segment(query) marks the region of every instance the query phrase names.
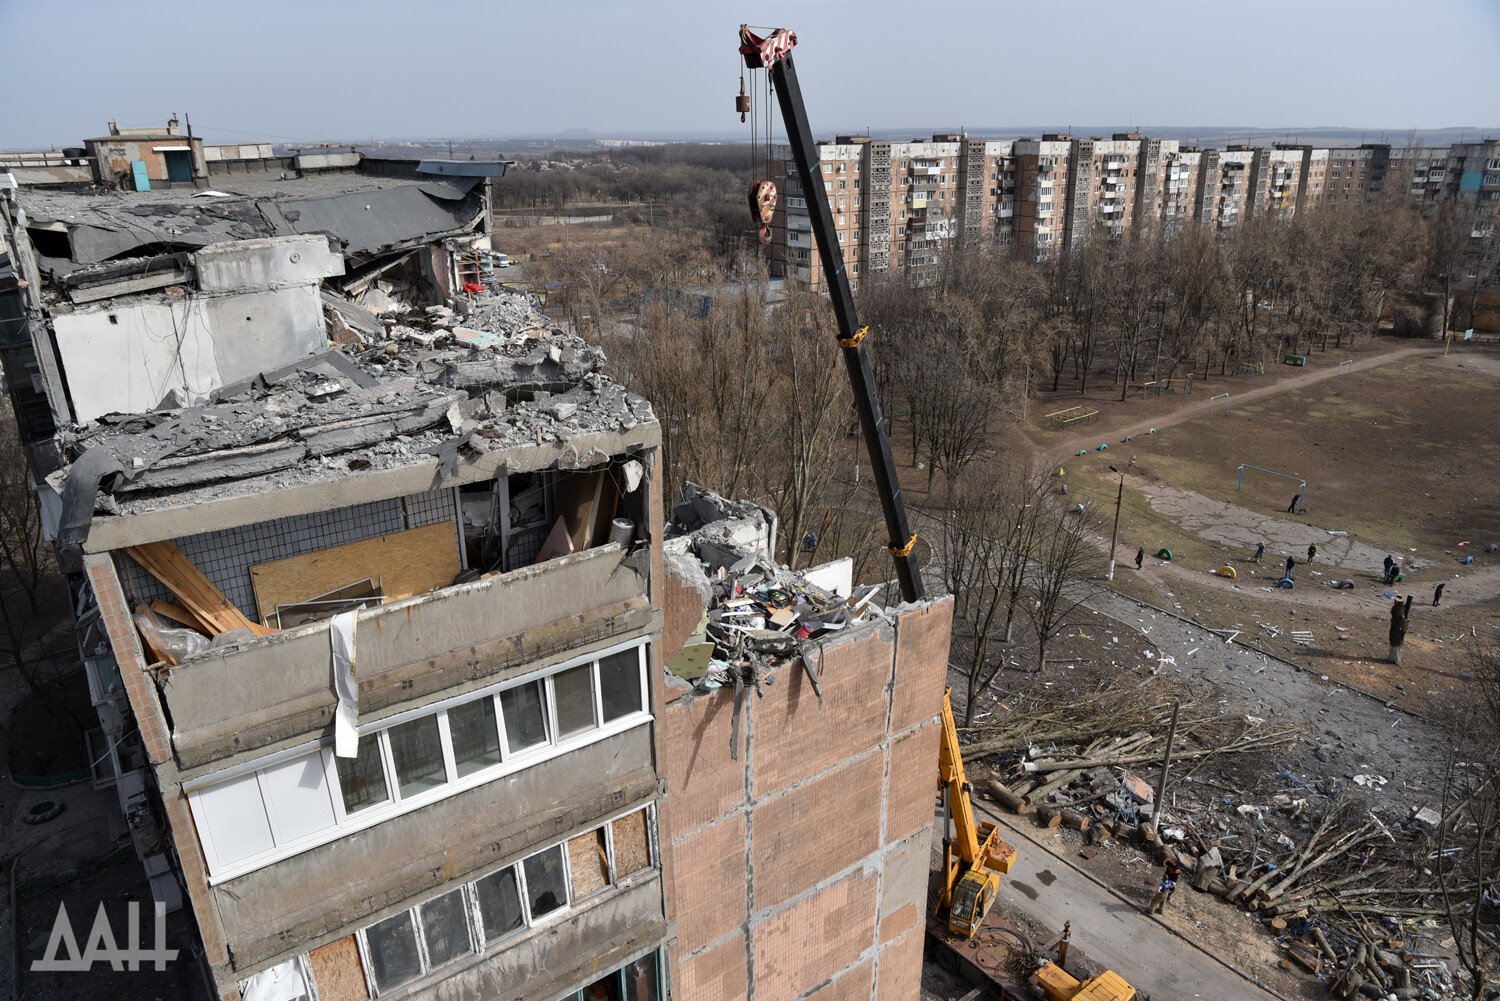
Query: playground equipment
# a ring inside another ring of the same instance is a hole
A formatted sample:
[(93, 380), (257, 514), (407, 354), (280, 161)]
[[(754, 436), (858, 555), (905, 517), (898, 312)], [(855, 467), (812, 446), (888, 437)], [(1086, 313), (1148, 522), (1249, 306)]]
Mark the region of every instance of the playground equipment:
[(1154, 380), (1143, 383), (1143, 398), (1154, 395), (1159, 396), (1167, 393), (1190, 394), (1192, 389), (1193, 377), (1189, 376), (1181, 378)]
[(1093, 408), (1079, 406), (1047, 414), (1046, 418), (1056, 423), (1058, 427), (1065, 427), (1073, 424), (1087, 421), (1097, 416), (1099, 411)]
[(1336, 374), (1336, 384), (1342, 381), (1347, 380), (1352, 381), (1354, 361), (1350, 359), (1339, 363)]
[(1291, 578), (1283, 577), (1277, 583), (1277, 588), (1283, 588), (1290, 589), (1294, 588), (1295, 584)]
[(1217, 575), (1233, 580), (1238, 578), (1236, 571), (1232, 566), (1226, 565), (1221, 567), (1217, 571)]
[[(1214, 413), (1214, 403), (1218, 400), (1227, 400), (1231, 394), (1227, 392), (1210, 397), (1210, 408), (1209, 413), (1211, 419)], [(1221, 412), (1227, 413), (1228, 406), (1227, 401), (1221, 408)]]
[(1241, 363), (1237, 365), (1233, 374), (1236, 376), (1246, 376), (1253, 377), (1264, 373), (1264, 362), (1256, 363)]
[(1170, 549), (1164, 547), (1158, 551), (1156, 555), (1158, 559), (1161, 559), (1169, 562), (1173, 559), (1173, 555)]
[(1307, 356), (1287, 353), (1282, 357), (1283, 364), (1290, 365), (1296, 367), (1305, 367), (1307, 364)]
[(1291, 480), (1299, 484), (1300, 490), (1295, 511), (1300, 512), (1305, 509), (1305, 500), (1307, 480), (1261, 467), (1241, 463), (1238, 467), (1239, 474), (1237, 491), (1243, 491), (1244, 473), (1246, 469), (1258, 471), (1271, 475)]

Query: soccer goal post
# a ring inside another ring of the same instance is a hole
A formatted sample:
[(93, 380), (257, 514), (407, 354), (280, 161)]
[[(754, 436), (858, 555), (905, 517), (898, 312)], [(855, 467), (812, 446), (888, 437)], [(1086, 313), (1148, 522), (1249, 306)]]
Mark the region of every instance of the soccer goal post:
[(1294, 513), (1299, 513), (1305, 509), (1305, 501), (1307, 481), (1301, 478), (1261, 467), (1241, 463), (1238, 467), (1238, 480), (1237, 491), (1243, 490), (1245, 472), (1247, 469), (1256, 471), (1295, 482), (1299, 487)]

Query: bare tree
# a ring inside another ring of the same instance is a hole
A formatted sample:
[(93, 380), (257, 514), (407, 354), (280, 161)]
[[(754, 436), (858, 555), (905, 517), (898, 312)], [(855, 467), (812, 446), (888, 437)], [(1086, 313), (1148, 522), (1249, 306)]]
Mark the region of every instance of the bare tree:
[(966, 675), (965, 725), (969, 724), (978, 697), (1004, 665), (1004, 651), (995, 652), (994, 645), (1009, 641), (1009, 630), (1019, 596), (1031, 579), (1031, 549), (1040, 519), (1046, 517), (1033, 487), (1036, 480), (1017, 468), (974, 469), (964, 480), (951, 486), (948, 511), (942, 522), (940, 562), (947, 590), (955, 596), (954, 649)]
[(1436, 830), (1436, 852), (1433, 862), (1440, 885), (1442, 905), (1451, 929), (1457, 961), (1469, 973), (1472, 1001), (1482, 1001), (1500, 963), (1500, 942), (1495, 934), (1500, 913), (1500, 668), (1500, 648), (1492, 644), (1474, 654), (1478, 695), (1460, 714), (1453, 727), (1443, 783), (1444, 808)]
[(1027, 610), (1036, 634), (1038, 672), (1045, 668), (1047, 646), (1072, 613), (1094, 590), (1093, 580), (1102, 573), (1104, 560), (1102, 552), (1088, 536), (1097, 530), (1097, 515), (1086, 507), (1083, 512), (1067, 514), (1060, 518), (1040, 517), (1031, 553), (1032, 567)]
[(71, 618), (65, 582), (59, 572), (51, 545), (44, 538), (41, 508), (31, 481), (10, 403), (0, 406), (0, 664), (16, 673), (28, 689), (45, 702), (57, 701), (52, 685), (65, 669), (76, 666), (76, 649), (71, 642), (71, 630), (54, 629)]
[(767, 453), (780, 452), (780, 482), (774, 506), (784, 527), (785, 564), (795, 570), (802, 555), (802, 541), (811, 524), (813, 509), (825, 495), (835, 469), (835, 460), (847, 452), (845, 432), (854, 418), (846, 373), (836, 344), (833, 321), (823, 298), (797, 291), (781, 306), (773, 323), (781, 371), (770, 406), (781, 427), (775, 438), (780, 447)]

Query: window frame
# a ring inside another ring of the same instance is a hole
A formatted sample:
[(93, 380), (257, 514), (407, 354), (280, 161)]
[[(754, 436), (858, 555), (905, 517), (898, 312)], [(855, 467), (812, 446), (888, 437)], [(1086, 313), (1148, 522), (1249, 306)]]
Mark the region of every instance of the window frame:
[[(481, 689), (388, 717), (362, 728), (361, 741), (376, 740), (387, 799), (351, 813), (346, 809), (331, 737), (309, 742), (183, 784), (208, 871), (208, 885), (215, 885), (367, 828), (653, 721), (648, 671), (650, 639), (637, 637)], [(276, 820), (276, 806), (264, 776), (267, 770), (315, 754), (320, 755), (324, 789), (331, 800), (333, 823), (295, 838), (284, 838)], [(220, 857), (203, 803), (205, 792), (251, 776), (271, 833), (271, 847), (229, 860)], [(445, 775), (445, 782), (403, 797), (389, 738), (390, 729), (430, 716), (436, 717)], [(492, 699), (499, 741), (500, 761), (458, 777), (447, 711), (485, 698)], [(544, 741), (511, 753), (500, 693), (542, 681), (543, 718), (547, 733)], [(600, 663), (606, 656), (636, 649), (641, 707), (604, 724)], [(594, 726), (563, 736), (558, 736), (554, 676), (589, 664)]]
[[(456, 886), (451, 885), (359, 927), (353, 932), (367, 984), (374, 999), (411, 988), (436, 971), (461, 961), (465, 956), (480, 957), (490, 954), (492, 947), (538, 927), (570, 919), (580, 904), (627, 885), (638, 874), (648, 870), (660, 876), (660, 854), (654, 801), (606, 818), (599, 824), (554, 843), (544, 845), (526, 855)], [(367, 932), (373, 927), (402, 914), (409, 915), (416, 942), (420, 973), (413, 979), (392, 987), (382, 987), (375, 976)], [(432, 966), (422, 914), (422, 907), (454, 891), (460, 894), (460, 912), (467, 924), (468, 950), (437, 966)], [(513, 872), (520, 904), (521, 924), (490, 939), (484, 931), (484, 918), (477, 884), (507, 870)], [(532, 913), (525, 862), (554, 848), (560, 852), (565, 898), (560, 906), (539, 916)], [(604, 831), (608, 873), (606, 886), (584, 897), (577, 896), (573, 883), (570, 840)], [(649, 857), (647, 867), (621, 875), (616, 859), (613, 824), (637, 813), (643, 814)], [(311, 986), (314, 982), (309, 971), (304, 977)]]

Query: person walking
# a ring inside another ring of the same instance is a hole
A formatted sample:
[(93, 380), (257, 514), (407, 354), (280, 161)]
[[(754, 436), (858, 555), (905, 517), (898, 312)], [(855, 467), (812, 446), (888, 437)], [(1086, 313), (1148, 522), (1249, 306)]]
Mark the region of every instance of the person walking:
[(1446, 585), (1445, 582), (1438, 584), (1435, 590), (1432, 603), (1433, 607), (1439, 607), (1443, 591)]
[(1289, 555), (1286, 560), (1285, 565), (1285, 577), (1291, 578), (1293, 569), (1295, 565), (1295, 559)]
[(1254, 561), (1258, 564), (1261, 562), (1265, 549), (1265, 544), (1262, 542), (1258, 544), (1254, 557)]
[(1135, 557), (1135, 564), (1139, 572), (1142, 569), (1145, 556), (1144, 548), (1140, 547)]
[(1176, 881), (1164, 877), (1159, 884), (1158, 888), (1151, 901), (1149, 911), (1153, 914), (1163, 914), (1165, 906), (1175, 889)]
[(1394, 562), (1393, 557), (1388, 554), (1384, 560), (1384, 566), (1385, 576), (1389, 578)]
[(1307, 551), (1307, 562), (1310, 563), (1314, 561), (1316, 556), (1317, 550), (1315, 544), (1310, 544)]
[(1288, 513), (1296, 513), (1298, 508), (1299, 496), (1295, 493), (1287, 509)]

